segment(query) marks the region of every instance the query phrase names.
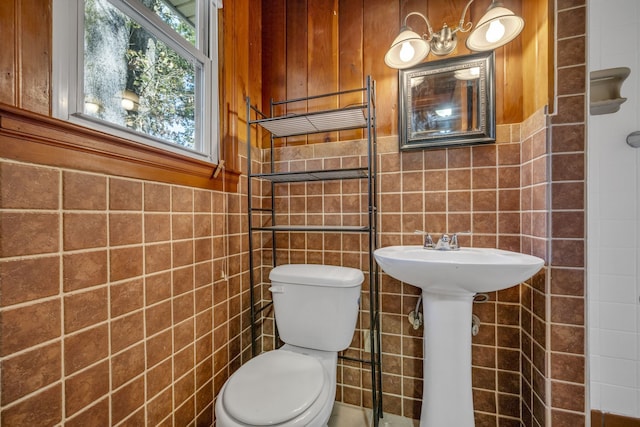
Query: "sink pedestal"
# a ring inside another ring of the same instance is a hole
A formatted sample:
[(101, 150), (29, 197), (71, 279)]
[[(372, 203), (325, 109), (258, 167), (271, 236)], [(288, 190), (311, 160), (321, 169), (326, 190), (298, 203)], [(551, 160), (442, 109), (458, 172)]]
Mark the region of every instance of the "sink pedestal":
[(471, 374), (471, 334), (473, 293), (462, 293), (448, 294), (423, 291), (424, 345), (423, 374), (424, 372), (422, 406), (420, 427), (474, 427), (474, 419)]

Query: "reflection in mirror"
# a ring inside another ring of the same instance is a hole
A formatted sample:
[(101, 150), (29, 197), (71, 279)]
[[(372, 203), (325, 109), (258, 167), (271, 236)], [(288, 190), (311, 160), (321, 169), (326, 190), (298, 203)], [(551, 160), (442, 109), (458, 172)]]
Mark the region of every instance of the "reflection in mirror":
[(495, 138), (495, 134), (493, 53), (483, 53), (439, 61), (429, 62), (413, 68), (401, 71), (400, 104), (400, 149), (423, 148), (493, 142)]

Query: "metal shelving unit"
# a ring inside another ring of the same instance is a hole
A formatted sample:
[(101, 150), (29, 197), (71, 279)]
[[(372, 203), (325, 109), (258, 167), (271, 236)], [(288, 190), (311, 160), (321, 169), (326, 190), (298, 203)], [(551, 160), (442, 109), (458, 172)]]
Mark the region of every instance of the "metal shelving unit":
[[(273, 263), (275, 268), (278, 233), (303, 232), (359, 233), (368, 235), (370, 305), (369, 310), (369, 339), (371, 350), (366, 358), (341, 357), (347, 360), (359, 362), (370, 366), (371, 372), (373, 417), (374, 427), (377, 427), (382, 416), (382, 396), (379, 299), (379, 271), (372, 252), (377, 248), (377, 228), (376, 147), (375, 82), (368, 76), (365, 87), (315, 96), (275, 102), (271, 101), (269, 117), (252, 105), (249, 96), (246, 100), (247, 112), (248, 209), (250, 282), (251, 286), (251, 334), (253, 355), (257, 355), (258, 315), (270, 306), (271, 302), (264, 304), (255, 301), (254, 288), (261, 284), (255, 270), (255, 252), (263, 247), (256, 247), (254, 233), (271, 232)], [(362, 167), (288, 172), (275, 172), (274, 156), (270, 155), (270, 173), (252, 173), (251, 144), (252, 126), (260, 126), (271, 134), (271, 151), (273, 155), (275, 139), (316, 133), (355, 129), (364, 129), (367, 146), (367, 165)], [(278, 184), (298, 183), (330, 180), (362, 180), (366, 182), (368, 204), (365, 224), (356, 226), (322, 225), (295, 226), (277, 224), (275, 195)], [(332, 97), (338, 99), (341, 95), (361, 93), (364, 103), (335, 109), (307, 112), (303, 114), (274, 115), (275, 109), (282, 109), (293, 103)], [(267, 181), (271, 186), (271, 204), (269, 208), (253, 207), (252, 186), (259, 181)], [(253, 224), (256, 212), (267, 219), (268, 224)]]

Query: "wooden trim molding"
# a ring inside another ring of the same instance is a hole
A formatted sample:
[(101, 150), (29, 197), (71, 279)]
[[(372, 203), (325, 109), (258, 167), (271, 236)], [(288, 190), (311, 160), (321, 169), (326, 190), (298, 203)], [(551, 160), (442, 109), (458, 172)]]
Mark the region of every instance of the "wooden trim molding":
[(623, 416), (605, 412), (602, 412), (598, 410), (591, 410), (591, 427), (640, 427), (640, 419)]
[(236, 192), (240, 173), (223, 169), (214, 179), (213, 177), (217, 165), (148, 146), (64, 121), (17, 108), (4, 104), (0, 104), (0, 157), (14, 160), (53, 166), (188, 186), (220, 191)]

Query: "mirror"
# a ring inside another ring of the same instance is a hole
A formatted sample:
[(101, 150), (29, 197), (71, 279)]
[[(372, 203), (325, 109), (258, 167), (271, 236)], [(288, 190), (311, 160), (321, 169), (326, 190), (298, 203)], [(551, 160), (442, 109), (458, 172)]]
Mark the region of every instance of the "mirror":
[(399, 128), (401, 150), (430, 148), (495, 142), (495, 89), (494, 52), (482, 53), (423, 63), (418, 66), (400, 71), (399, 103), (400, 107)]

